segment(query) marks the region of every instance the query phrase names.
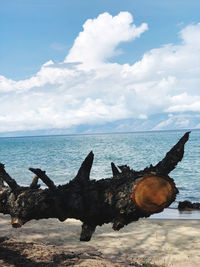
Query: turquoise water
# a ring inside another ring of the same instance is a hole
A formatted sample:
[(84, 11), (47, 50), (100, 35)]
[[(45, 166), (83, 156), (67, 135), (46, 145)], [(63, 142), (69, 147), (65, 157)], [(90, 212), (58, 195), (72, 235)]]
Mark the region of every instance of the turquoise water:
[[(10, 138), (0, 138), (0, 161), (6, 165), (6, 169), (12, 177), (16, 179), (19, 184), (23, 185), (27, 185), (31, 182), (33, 175), (28, 169), (29, 167), (40, 168), (46, 171), (49, 177), (53, 179), (56, 184), (64, 184), (75, 176), (83, 160), (92, 149), (95, 157), (91, 174), (91, 179), (99, 179), (112, 176), (110, 164), (112, 161), (117, 165), (127, 164), (135, 170), (139, 170), (151, 164), (157, 164), (186, 131), (161, 131), (159, 132), (148, 132), (116, 134), (83, 135), (61, 136), (26, 137)], [(180, 192), (176, 201), (187, 199), (194, 202), (196, 201), (200, 202), (200, 131), (196, 130), (191, 133), (190, 138), (185, 147), (185, 154), (183, 160), (179, 163), (177, 167), (170, 175), (175, 181)]]

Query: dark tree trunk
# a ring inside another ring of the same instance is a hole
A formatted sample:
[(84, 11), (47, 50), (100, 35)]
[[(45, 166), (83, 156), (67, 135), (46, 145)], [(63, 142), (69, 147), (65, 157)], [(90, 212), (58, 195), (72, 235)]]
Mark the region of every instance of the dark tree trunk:
[[(94, 155), (91, 151), (82, 164), (75, 178), (67, 184), (56, 186), (43, 170), (30, 168), (35, 175), (31, 184), (29, 187), (21, 187), (9, 175), (5, 170), (4, 165), (0, 163), (0, 176), (1, 180), (0, 199), (0, 213), (11, 215), (11, 222), (13, 227), (20, 227), (28, 221), (34, 219), (53, 218), (57, 218), (61, 221), (71, 218), (79, 219), (83, 222), (80, 240), (85, 241), (89, 241), (97, 225), (112, 222), (114, 230), (118, 230), (129, 223), (143, 217), (147, 217), (154, 213), (160, 212), (174, 201), (178, 192), (173, 180), (168, 175), (182, 158), (184, 153), (184, 146), (190, 136), (188, 131), (171, 150), (166, 154), (165, 158), (156, 165), (148, 167), (140, 171), (135, 171), (131, 169), (126, 165), (116, 167), (113, 162), (111, 165), (113, 173), (113, 177), (108, 179), (94, 180), (89, 179), (91, 169)], [(39, 178), (47, 185), (47, 189), (39, 189), (38, 180)], [(8, 187), (3, 185), (3, 181), (7, 183)]]

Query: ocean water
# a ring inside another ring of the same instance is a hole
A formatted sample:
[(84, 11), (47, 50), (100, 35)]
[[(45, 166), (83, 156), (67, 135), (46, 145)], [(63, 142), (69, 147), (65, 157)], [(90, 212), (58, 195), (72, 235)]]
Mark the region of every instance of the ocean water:
[[(82, 162), (89, 152), (92, 150), (95, 156), (93, 166), (91, 173), (91, 179), (98, 179), (112, 177), (110, 164), (112, 161), (117, 165), (127, 164), (135, 170), (140, 170), (151, 164), (155, 164), (160, 161), (171, 148), (181, 138), (185, 131), (159, 131), (157, 132), (144, 132), (130, 133), (86, 135), (27, 137), (7, 138), (0, 138), (0, 162), (5, 164), (7, 172), (21, 185), (29, 185), (34, 175), (28, 169), (29, 167), (40, 168), (46, 171), (48, 176), (57, 184), (63, 184), (67, 182), (75, 176)], [(171, 207), (175, 207), (178, 201), (185, 200), (189, 200), (193, 202), (200, 202), (200, 130), (195, 130), (191, 132), (189, 140), (185, 146), (185, 152), (183, 160), (179, 163), (175, 170), (170, 173), (170, 177), (174, 178), (176, 184), (180, 192), (175, 203)]]

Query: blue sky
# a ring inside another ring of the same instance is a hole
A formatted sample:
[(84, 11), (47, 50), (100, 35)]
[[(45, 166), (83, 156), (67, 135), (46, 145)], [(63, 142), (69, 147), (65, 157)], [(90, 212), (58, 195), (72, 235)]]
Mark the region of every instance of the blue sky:
[(29, 77), (37, 72), (40, 68), (42, 64), (49, 60), (53, 60), (57, 62), (63, 61), (66, 55), (68, 50), (72, 47), (74, 40), (82, 28), (83, 23), (89, 18), (96, 18), (100, 13), (108, 12), (112, 15), (116, 15), (121, 11), (128, 11), (133, 15), (136, 25), (146, 21), (149, 26), (149, 30), (135, 42), (128, 42), (120, 45), (124, 53), (115, 58), (115, 61), (122, 63), (127, 62), (132, 63), (143, 55), (144, 52), (167, 43), (174, 43), (178, 42), (177, 32), (183, 27), (188, 24), (198, 22), (200, 17), (199, 13), (200, 7), (200, 2), (196, 0), (170, 0), (166, 1), (162, 0), (113, 1), (75, 0), (74, 1), (68, 0), (42, 0), (27, 1), (11, 0), (1, 2), (0, 16), (1, 32), (0, 67), (0, 73), (5, 76), (17, 80)]
[[(72, 128), (87, 124), (93, 126), (125, 120), (141, 120), (139, 130), (147, 130), (191, 127), (200, 128), (199, 114), (200, 110), (199, 73), (199, 63), (200, 53), (198, 48), (200, 36), (200, 2), (192, 0), (135, 0), (116, 1), (72, 0), (41, 0), (27, 1), (12, 0), (1, 2), (0, 17), (0, 107), (0, 132), (12, 131)], [(155, 114), (161, 114), (162, 120), (153, 123), (154, 127), (150, 128), (151, 118), (160, 117)], [(13, 112), (9, 109), (12, 102)]]

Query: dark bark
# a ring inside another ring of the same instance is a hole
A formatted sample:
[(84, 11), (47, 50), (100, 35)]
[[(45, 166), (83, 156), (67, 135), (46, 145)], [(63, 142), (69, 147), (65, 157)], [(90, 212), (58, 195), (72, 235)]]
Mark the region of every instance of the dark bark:
[[(0, 165), (0, 178), (9, 185), (7, 186), (3, 185), (0, 191), (0, 213), (11, 215), (11, 222), (13, 227), (20, 227), (28, 221), (34, 219), (53, 218), (57, 218), (61, 221), (71, 218), (80, 219), (83, 223), (80, 240), (89, 241), (97, 225), (112, 222), (114, 230), (118, 230), (129, 223), (143, 217), (147, 217), (154, 213), (159, 212), (170, 205), (174, 201), (178, 191), (173, 180), (168, 175), (182, 158), (184, 153), (184, 146), (190, 136), (188, 131), (173, 148), (166, 154), (165, 158), (156, 165), (148, 167), (140, 171), (135, 171), (126, 165), (119, 166), (119, 170), (112, 162), (113, 177), (96, 181), (89, 178), (94, 156), (91, 151), (82, 164), (75, 178), (65, 185), (56, 186), (51, 179), (47, 176), (45, 172), (39, 169), (29, 168), (36, 175), (29, 187), (23, 187), (18, 185), (15, 180), (10, 177), (6, 171), (3, 164)], [(46, 184), (48, 188), (39, 190), (38, 179), (40, 179)]]
[(178, 209), (181, 211), (196, 210), (200, 210), (200, 203), (198, 202), (193, 203), (189, 201), (182, 201), (184, 202), (179, 202)]

